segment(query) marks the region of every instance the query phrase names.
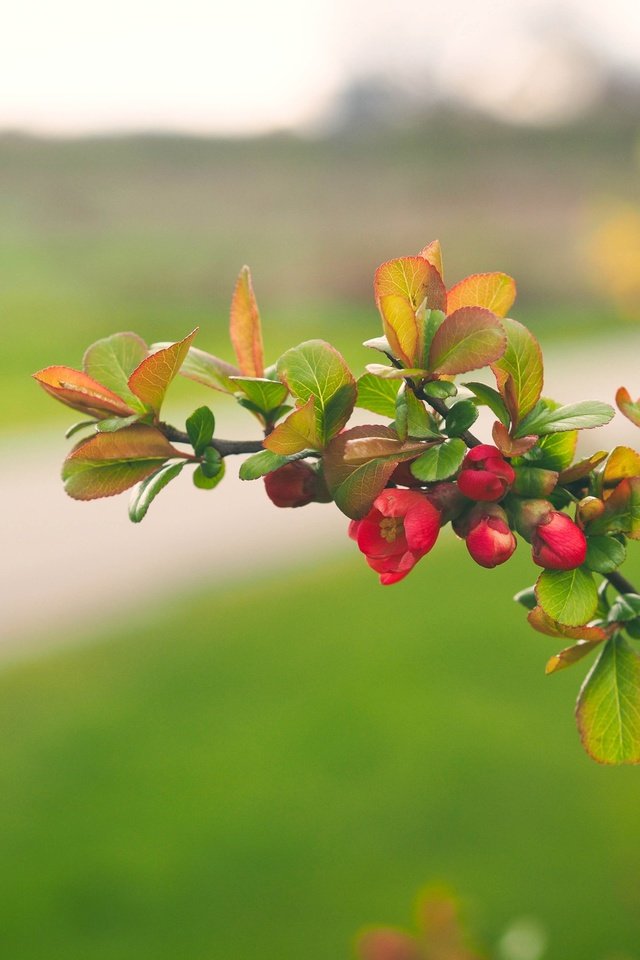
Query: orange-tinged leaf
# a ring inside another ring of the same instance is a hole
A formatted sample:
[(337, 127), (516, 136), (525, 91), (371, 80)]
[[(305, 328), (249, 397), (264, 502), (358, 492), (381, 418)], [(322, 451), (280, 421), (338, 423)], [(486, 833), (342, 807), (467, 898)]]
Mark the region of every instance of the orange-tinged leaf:
[(640, 454), (631, 448), (623, 446), (618, 446), (613, 449), (609, 456), (605, 465), (603, 477), (604, 486), (609, 487), (616, 484), (621, 480), (627, 478), (640, 476)]
[(633, 402), (627, 388), (621, 387), (616, 394), (616, 404), (621, 412), (636, 426), (640, 426), (640, 400)]
[(321, 440), (318, 436), (314, 397), (310, 396), (306, 403), (288, 415), (264, 440), (264, 446), (274, 453), (285, 456), (299, 452), (306, 449), (317, 449), (322, 446)]
[(457, 374), (480, 368), (497, 360), (504, 352), (506, 345), (506, 336), (497, 317), (491, 311), (478, 307), (464, 307), (448, 315), (434, 334), (429, 354), (429, 368), (439, 374)]
[(46, 392), (69, 407), (88, 413), (98, 418), (117, 416), (125, 417), (133, 415), (134, 411), (117, 395), (83, 372), (64, 366), (51, 366), (37, 372), (33, 376)]
[(344, 462), (348, 464), (362, 464), (374, 459), (385, 459), (390, 458), (399, 462), (412, 459), (419, 456), (435, 444), (416, 440), (402, 440), (398, 437), (388, 437), (386, 433), (382, 435), (351, 439), (346, 443), (344, 453)]
[(253, 288), (249, 267), (244, 266), (240, 272), (233, 292), (230, 315), (230, 336), (242, 374), (249, 377), (262, 377), (264, 373), (263, 346), (260, 316)]
[(443, 279), (444, 277), (442, 252), (441, 248), (440, 241), (436, 239), (427, 244), (421, 251), (419, 255), (428, 261), (438, 272)]
[[(560, 484), (568, 484), (585, 477), (608, 456), (606, 451), (600, 451), (561, 471), (559, 477)], [(556, 436), (567, 436), (560, 434)]]
[(604, 510), (589, 524), (588, 532), (592, 534), (623, 533), (633, 539), (640, 539), (640, 477), (631, 477), (620, 481), (605, 502)]
[(426, 301), (426, 308), (431, 309), (446, 310), (446, 291), (439, 272), (424, 256), (415, 256), (394, 259), (383, 263), (377, 270), (374, 277), (374, 291), (376, 303), (379, 304), (382, 297), (391, 295), (399, 296), (408, 301), (415, 312)]
[(156, 417), (159, 413), (168, 387), (179, 371), (188, 353), (192, 342), (198, 331), (197, 327), (190, 333), (184, 339), (159, 350), (143, 360), (133, 372), (128, 381), (131, 390)]
[(414, 309), (408, 300), (398, 294), (390, 294), (380, 297), (379, 305), (384, 331), (394, 356), (410, 368), (417, 364), (421, 355), (420, 336), (422, 326), (419, 322)]
[(509, 318), (504, 318), (501, 323), (507, 338), (506, 348), (502, 356), (492, 364), (492, 370), (496, 378), (498, 389), (504, 398), (514, 423), (518, 423), (522, 419), (532, 410), (540, 397), (543, 386), (543, 366), (542, 355), (538, 342), (528, 329), (521, 324)]
[(162, 433), (154, 427), (136, 424), (113, 433), (100, 433), (78, 444), (65, 460), (62, 473), (66, 492), (74, 499), (89, 500), (116, 495), (129, 488), (155, 471), (166, 460), (176, 457), (184, 457), (183, 453), (173, 447)]
[(606, 629), (601, 626), (591, 626), (587, 625), (575, 626), (568, 626), (552, 619), (540, 606), (536, 606), (529, 613), (527, 618), (531, 626), (539, 632), (548, 636), (578, 640), (583, 640), (595, 643), (605, 640), (611, 634), (611, 629)]
[(477, 306), (486, 308), (501, 317), (505, 317), (514, 303), (516, 295), (516, 284), (512, 277), (502, 273), (481, 273), (469, 276), (455, 284), (447, 293), (447, 304), (449, 313), (462, 307)]
[(575, 644), (560, 651), (549, 659), (545, 666), (545, 674), (550, 675), (568, 667), (581, 660), (595, 650), (602, 641), (598, 640), (592, 642), (584, 640), (580, 640)]
[(369, 461), (363, 464), (350, 464), (345, 461), (345, 455), (348, 444), (357, 439), (375, 437), (397, 440), (397, 434), (389, 428), (379, 425), (364, 425), (345, 430), (333, 439), (326, 449), (323, 459), (324, 476), (331, 495), (339, 509), (349, 517), (356, 520), (367, 514), (374, 500), (383, 489), (397, 465), (399, 460), (389, 459), (381, 459)]
[(493, 426), (492, 431), (492, 437), (495, 445), (505, 457), (515, 457), (523, 455), (535, 446), (538, 440), (537, 436), (527, 436), (517, 439), (511, 437), (508, 430), (500, 421), (496, 421)]

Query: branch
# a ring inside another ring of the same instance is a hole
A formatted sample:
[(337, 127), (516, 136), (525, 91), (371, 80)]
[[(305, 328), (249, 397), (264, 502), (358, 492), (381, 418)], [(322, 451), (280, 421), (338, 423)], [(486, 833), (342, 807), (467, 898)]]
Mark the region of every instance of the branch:
[[(214, 438), (208, 445), (216, 450), (223, 457), (232, 455), (251, 454), (263, 451), (265, 449), (261, 440), (256, 440), (238, 441), (218, 439)], [(166, 437), (169, 441), (190, 444), (190, 441), (187, 433), (179, 430), (166, 423), (159, 423), (158, 428)]]

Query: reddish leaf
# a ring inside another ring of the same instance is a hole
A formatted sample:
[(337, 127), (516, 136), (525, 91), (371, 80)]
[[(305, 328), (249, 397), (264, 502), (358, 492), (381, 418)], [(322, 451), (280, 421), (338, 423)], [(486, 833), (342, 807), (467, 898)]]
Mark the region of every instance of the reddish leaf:
[(446, 311), (446, 291), (439, 272), (424, 256), (414, 256), (395, 259), (382, 264), (376, 271), (374, 279), (374, 291), (376, 303), (379, 304), (382, 297), (390, 295), (403, 297), (415, 311), (426, 301), (427, 308)]
[(475, 307), (464, 307), (448, 315), (434, 335), (429, 354), (429, 368), (439, 374), (449, 374), (453, 375), (473, 370), (495, 361), (502, 355), (506, 346), (506, 336), (497, 317), (486, 309)]
[(600, 640), (591, 642), (582, 640), (577, 643), (560, 651), (549, 659), (545, 666), (545, 674), (550, 675), (568, 667), (581, 660), (595, 650), (602, 641)]
[(65, 366), (50, 366), (32, 375), (47, 393), (66, 405), (101, 419), (114, 416), (127, 417), (135, 413), (121, 398), (86, 374)]
[(439, 240), (436, 239), (428, 244), (421, 250), (419, 255), (428, 261), (438, 272), (441, 278), (444, 278), (443, 263), (441, 247)]
[(344, 463), (349, 464), (363, 464), (375, 459), (386, 459), (390, 458), (398, 462), (412, 459), (422, 454), (435, 444), (426, 442), (401, 440), (398, 436), (390, 437), (386, 434), (352, 439), (346, 443), (344, 451)]
[(620, 387), (616, 394), (616, 403), (620, 411), (636, 426), (640, 426), (640, 399), (634, 402), (626, 388)]
[(492, 436), (495, 444), (503, 455), (507, 457), (512, 457), (521, 456), (532, 448), (536, 443), (538, 439), (536, 436), (529, 436), (519, 439), (513, 439), (510, 435), (508, 429), (499, 421), (495, 421), (492, 431)]
[(157, 351), (141, 362), (131, 375), (129, 379), (129, 387), (134, 393), (157, 418), (168, 387), (179, 371), (188, 353), (192, 342), (198, 332), (196, 328), (182, 340)]
[(596, 643), (603, 641), (610, 635), (612, 629), (606, 629), (600, 626), (568, 626), (552, 619), (540, 606), (536, 606), (529, 613), (527, 618), (531, 626), (539, 632), (552, 637), (558, 637), (578, 640), (578, 639)]
[(100, 433), (78, 444), (64, 462), (62, 474), (66, 491), (73, 499), (88, 500), (117, 495), (152, 473), (166, 460), (176, 457), (184, 457), (183, 453), (173, 447), (162, 433), (154, 427), (137, 424), (113, 433)]
[(397, 435), (389, 428), (379, 425), (366, 425), (352, 428), (343, 432), (333, 439), (326, 449), (323, 459), (323, 469), (328, 488), (338, 508), (350, 518), (359, 519), (367, 514), (374, 500), (383, 489), (397, 465), (399, 461), (394, 459), (372, 460), (363, 464), (350, 464), (345, 461), (345, 455), (348, 444), (356, 439), (373, 437), (397, 440)]
[(321, 438), (318, 437), (315, 404), (315, 398), (311, 395), (304, 405), (295, 410), (270, 433), (264, 441), (264, 446), (276, 454), (287, 456), (301, 451), (305, 449), (319, 449), (322, 445)]
[(482, 273), (469, 276), (460, 281), (447, 292), (447, 306), (449, 314), (462, 307), (476, 306), (485, 308), (501, 317), (505, 317), (513, 304), (516, 296), (516, 284), (512, 277), (502, 273)]
[(264, 373), (263, 346), (260, 316), (254, 292), (249, 268), (245, 265), (240, 272), (233, 293), (230, 316), (230, 336), (242, 374), (251, 377), (262, 377)]

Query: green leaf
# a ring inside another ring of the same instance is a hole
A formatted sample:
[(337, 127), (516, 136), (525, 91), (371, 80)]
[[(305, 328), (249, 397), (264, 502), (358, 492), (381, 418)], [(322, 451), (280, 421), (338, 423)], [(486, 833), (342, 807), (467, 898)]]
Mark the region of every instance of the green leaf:
[(148, 351), (146, 343), (136, 334), (129, 332), (122, 332), (97, 341), (86, 350), (83, 360), (83, 368), (86, 373), (121, 397), (134, 410), (145, 412), (145, 406), (130, 388), (128, 382), (130, 376), (136, 368), (147, 356)]
[[(238, 368), (198, 348), (190, 347), (180, 369), (180, 375), (213, 389), (226, 393), (234, 393), (237, 389), (231, 377), (241, 374)], [(170, 346), (170, 343), (156, 343), (150, 348), (154, 351)]]
[(203, 453), (203, 459), (200, 466), (202, 472), (207, 479), (214, 479), (220, 472), (224, 472), (224, 462), (219, 452), (214, 447), (207, 447)]
[(478, 403), (487, 406), (495, 414), (505, 427), (509, 427), (510, 423), (510, 418), (502, 398), (499, 392), (493, 388), (479, 382), (468, 382), (463, 385), (474, 394)]
[(576, 714), (579, 731), (584, 748), (593, 759), (602, 764), (640, 764), (640, 658), (622, 636), (617, 635), (607, 642), (594, 666), (588, 675), (579, 695)]
[(295, 410), (266, 437), (264, 443), (265, 447), (274, 453), (286, 456), (307, 449), (317, 450), (321, 445), (321, 441), (317, 434), (317, 424), (315, 399), (312, 395), (304, 405)]
[(220, 467), (214, 476), (208, 476), (202, 464), (195, 469), (193, 476), (193, 483), (197, 488), (207, 490), (214, 489), (221, 481), (225, 474), (225, 465), (224, 460), (221, 460)]
[(616, 413), (610, 405), (597, 401), (585, 401), (574, 404), (562, 406), (551, 409), (544, 404), (538, 405), (531, 412), (520, 424), (514, 434), (516, 438), (532, 434), (543, 435), (558, 432), (593, 428), (607, 424)]
[(429, 371), (423, 368), (413, 367), (404, 367), (400, 368), (381, 364), (376, 364), (372, 363), (366, 365), (366, 370), (370, 373), (380, 378), (394, 380), (403, 380), (408, 378), (423, 379), (429, 376)]
[(265, 450), (248, 457), (242, 464), (239, 471), (239, 476), (241, 480), (255, 480), (277, 469), (290, 461), (291, 457), (276, 454), (269, 450)]
[(633, 620), (640, 614), (640, 597), (636, 594), (626, 594), (617, 596), (611, 606), (606, 619), (611, 623), (620, 622), (625, 622)]
[(458, 437), (477, 421), (478, 413), (477, 405), (471, 400), (461, 400), (450, 407), (445, 419), (445, 432), (452, 437)]
[(431, 346), (429, 357), (429, 368), (435, 372), (449, 375), (462, 373), (482, 367), (498, 359), (503, 354), (506, 344), (506, 338), (500, 322), (494, 314), (484, 308), (474, 307), (463, 307), (448, 315), (435, 333)]
[(514, 466), (515, 478), (512, 489), (519, 496), (529, 498), (547, 498), (557, 485), (558, 473), (554, 471), (527, 465)]
[(587, 534), (623, 533), (634, 539), (640, 539), (640, 477), (621, 480), (605, 502), (604, 512), (594, 520), (587, 524)]
[(77, 433), (85, 429), (91, 428), (95, 428), (100, 421), (93, 419), (89, 420), (85, 420), (77, 422), (67, 429), (64, 435), (66, 439), (69, 439)]
[(401, 387), (396, 399), (396, 408), (395, 429), (401, 439), (405, 440), (408, 436), (423, 439), (441, 439), (442, 435), (438, 430), (435, 423), (428, 412), (423, 402), (417, 398), (405, 382)]
[(397, 465), (398, 461), (390, 459), (382, 460), (373, 460), (359, 464), (345, 463), (345, 451), (348, 443), (359, 438), (370, 438), (373, 434), (378, 437), (386, 437), (397, 441), (397, 435), (390, 429), (380, 425), (366, 425), (349, 429), (335, 437), (328, 446), (323, 457), (323, 470), (328, 489), (338, 508), (350, 518), (359, 519), (368, 513), (374, 500), (383, 489)]
[(129, 517), (132, 522), (140, 522), (145, 516), (151, 503), (164, 487), (172, 480), (179, 475), (185, 465), (184, 461), (179, 463), (167, 464), (149, 476), (133, 491), (129, 506)]
[(130, 426), (135, 423), (139, 422), (141, 418), (140, 414), (136, 413), (128, 417), (111, 417), (97, 422), (97, 431), (101, 433), (112, 433)]
[(553, 433), (539, 438), (536, 447), (538, 454), (536, 461), (536, 466), (559, 472), (565, 470), (571, 463), (575, 454), (578, 437), (578, 431), (568, 431), (563, 433)]
[(154, 427), (137, 424), (113, 433), (99, 433), (83, 441), (75, 447), (63, 464), (62, 476), (67, 494), (75, 499), (88, 500), (115, 495), (124, 491), (154, 472), (166, 461), (175, 457), (183, 458), (183, 454), (171, 445), (161, 432)]
[(562, 624), (569, 626), (580, 626), (592, 619), (596, 611), (598, 598), (593, 574), (581, 567), (571, 570), (544, 570), (537, 581), (536, 592), (538, 602), (548, 616)]
[(398, 393), (398, 383), (392, 380), (383, 379), (371, 373), (366, 373), (357, 380), (357, 395), (356, 406), (392, 419), (396, 416), (396, 397)]
[(354, 408), (357, 393), (355, 381), (341, 355), (329, 344), (320, 340), (311, 340), (287, 351), (278, 361), (278, 373), (292, 394), (304, 404), (313, 397), (316, 423), (316, 435), (320, 446), (324, 447), (346, 424)]
[(519, 591), (513, 598), (515, 602), (519, 603), (529, 610), (533, 610), (537, 604), (537, 600), (535, 592), (535, 585)]
[(130, 389), (142, 402), (145, 408), (158, 416), (168, 387), (182, 366), (194, 338), (198, 331), (197, 327), (191, 333), (181, 340), (159, 350), (147, 357), (138, 365), (129, 378), (128, 383)]
[(466, 452), (466, 447), (463, 441), (457, 438), (453, 438), (429, 449), (410, 465), (411, 473), (418, 479), (424, 482), (433, 482), (447, 479), (452, 476), (458, 471)]
[(585, 564), (588, 568), (604, 575), (612, 572), (623, 563), (626, 558), (626, 547), (613, 537), (603, 536), (588, 536), (587, 541), (588, 546)]
[(205, 449), (209, 444), (213, 438), (215, 427), (215, 418), (213, 413), (210, 408), (205, 405), (196, 409), (186, 420), (186, 430), (191, 444), (197, 456), (201, 456)]
[(288, 394), (287, 387), (280, 381), (267, 378), (244, 378), (236, 376), (229, 378), (235, 383), (245, 396), (263, 416), (267, 420), (271, 419), (270, 415), (282, 406)]
[(445, 399), (457, 395), (458, 390), (454, 383), (446, 380), (434, 380), (425, 384), (422, 388), (424, 394), (428, 397), (433, 397), (439, 399)]
[(500, 393), (505, 401), (505, 405), (514, 423), (518, 422), (532, 410), (540, 396), (543, 384), (543, 364), (541, 350), (535, 338), (528, 329), (518, 322), (505, 317), (502, 321), (502, 326), (506, 334), (506, 348), (502, 356), (491, 365)]

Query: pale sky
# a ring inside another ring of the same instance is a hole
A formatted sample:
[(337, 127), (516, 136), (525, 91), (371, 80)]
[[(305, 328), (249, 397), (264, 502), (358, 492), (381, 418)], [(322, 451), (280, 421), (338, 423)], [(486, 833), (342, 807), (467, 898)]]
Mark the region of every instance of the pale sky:
[[(0, 38), (0, 127), (61, 134), (138, 129), (164, 129), (208, 133), (238, 134), (314, 125), (353, 78), (374, 74), (417, 95), (449, 96), (473, 103), (495, 115), (532, 122), (560, 118), (595, 95), (601, 74), (599, 63), (610, 63), (640, 73), (640, 0), (383, 0), (221, 0), (101, 0), (27, 0), (5, 7)], [(595, 60), (580, 53), (586, 44), (595, 54)]]

